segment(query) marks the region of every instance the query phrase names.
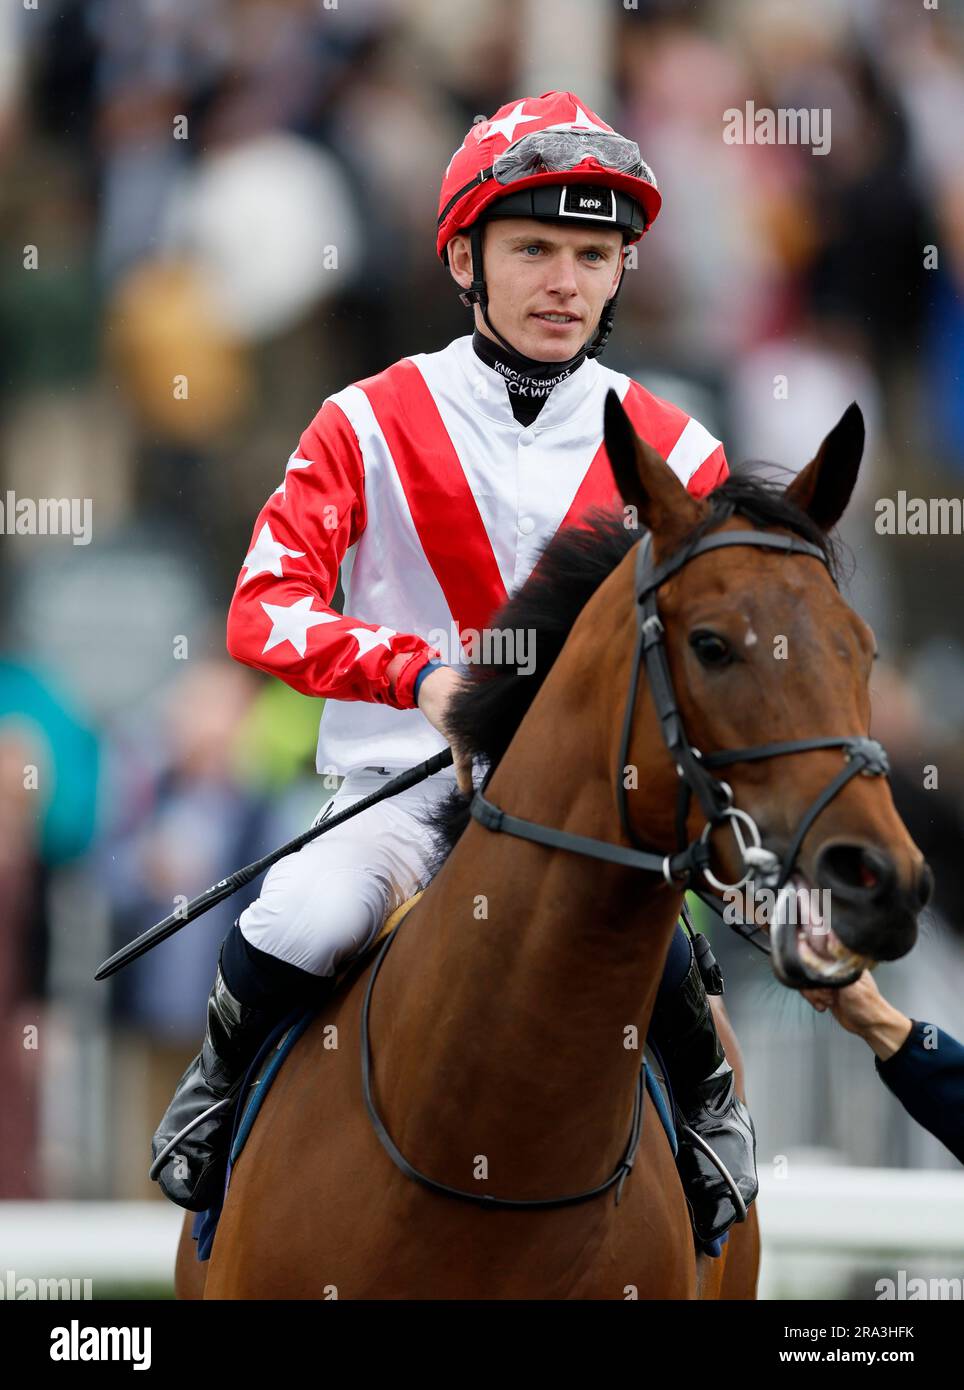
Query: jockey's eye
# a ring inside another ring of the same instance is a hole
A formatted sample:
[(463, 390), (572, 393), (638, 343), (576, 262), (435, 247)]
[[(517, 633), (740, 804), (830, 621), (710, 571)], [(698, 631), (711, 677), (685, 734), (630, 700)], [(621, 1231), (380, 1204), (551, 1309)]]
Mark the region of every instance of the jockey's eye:
[(708, 630), (696, 630), (690, 635), (689, 644), (703, 665), (710, 668), (718, 668), (728, 665), (732, 660), (733, 655), (729, 643), (717, 634)]

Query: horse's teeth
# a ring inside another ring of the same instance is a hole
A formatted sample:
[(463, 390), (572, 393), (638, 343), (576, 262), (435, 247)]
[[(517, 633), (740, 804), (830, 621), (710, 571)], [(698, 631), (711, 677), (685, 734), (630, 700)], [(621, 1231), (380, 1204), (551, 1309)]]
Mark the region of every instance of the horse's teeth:
[(866, 959), (848, 950), (841, 943), (837, 943), (837, 948), (834, 952), (834, 959), (831, 963), (824, 957), (819, 956), (804, 939), (800, 939), (798, 948), (801, 960), (823, 980), (831, 981), (858, 968), (866, 968)]

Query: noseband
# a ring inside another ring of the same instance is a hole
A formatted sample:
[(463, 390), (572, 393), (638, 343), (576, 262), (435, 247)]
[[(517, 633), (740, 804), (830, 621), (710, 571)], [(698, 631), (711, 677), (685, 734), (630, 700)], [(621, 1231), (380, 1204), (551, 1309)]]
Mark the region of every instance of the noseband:
[[(677, 701), (665, 645), (665, 629), (658, 613), (657, 591), (661, 585), (699, 555), (730, 546), (755, 547), (814, 558), (827, 566), (827, 558), (819, 547), (798, 537), (761, 530), (715, 532), (686, 546), (658, 566), (653, 562), (651, 533), (645, 533), (638, 544), (634, 582), (638, 627), (622, 729), (616, 781), (618, 806), (622, 830), (635, 849), (566, 832), (506, 813), (483, 794), (493, 768), (471, 801), (471, 815), (486, 829), (661, 875), (670, 886), (692, 890), (719, 912), (718, 901), (700, 883), (721, 891), (735, 891), (753, 879), (778, 892), (791, 876), (802, 841), (818, 815), (853, 777), (885, 775), (889, 769), (886, 753), (880, 742), (860, 734), (782, 741), (704, 754), (689, 742)], [(836, 746), (844, 751), (845, 765), (805, 811), (782, 859), (763, 846), (759, 829), (749, 813), (734, 806), (731, 786), (711, 775), (710, 768)], [(665, 744), (681, 778), (676, 811), (677, 853), (660, 853), (642, 848), (630, 824), (625, 782), (641, 669), (644, 661), (650, 689)], [(722, 883), (710, 870), (710, 831), (728, 823), (739, 847), (744, 873), (735, 884)], [(699, 837), (687, 843), (686, 824), (692, 796), (697, 798), (707, 822)]]

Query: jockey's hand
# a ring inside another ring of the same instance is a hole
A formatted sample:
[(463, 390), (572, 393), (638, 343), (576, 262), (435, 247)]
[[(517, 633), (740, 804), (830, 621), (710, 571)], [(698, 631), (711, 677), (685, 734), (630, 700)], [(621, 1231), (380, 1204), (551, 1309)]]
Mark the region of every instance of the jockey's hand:
[(866, 970), (853, 984), (842, 989), (818, 989), (800, 991), (817, 1012), (829, 1010), (845, 1030), (862, 1037), (882, 1061), (893, 1055), (903, 1043), (912, 1027), (911, 1020), (906, 1017), (883, 997), (870, 971)]
[(459, 789), (467, 796), (471, 796), (473, 792), (472, 772), (473, 768), (471, 757), (461, 751), (445, 726), (445, 716), (450, 700), (464, 685), (463, 677), (451, 667), (441, 666), (430, 672), (422, 681), (418, 695), (418, 707), (431, 724), (448, 740), (453, 751), (454, 763)]

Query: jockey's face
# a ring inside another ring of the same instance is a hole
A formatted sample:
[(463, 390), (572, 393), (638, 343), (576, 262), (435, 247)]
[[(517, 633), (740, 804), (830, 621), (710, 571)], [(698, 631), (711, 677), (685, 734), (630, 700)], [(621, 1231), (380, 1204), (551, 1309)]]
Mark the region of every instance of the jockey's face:
[[(608, 228), (584, 227), (527, 218), (504, 218), (485, 224), (483, 236), (484, 273), (488, 294), (488, 316), (501, 335), (522, 354), (541, 361), (564, 361), (574, 355), (594, 334), (605, 303), (616, 292), (622, 268), (622, 233)], [(471, 252), (468, 234), (459, 234), (448, 244), (452, 277), (465, 289), (472, 281)], [(480, 333), (492, 338), (477, 304), (474, 318)], [(563, 324), (544, 318), (546, 314), (568, 316)]]

